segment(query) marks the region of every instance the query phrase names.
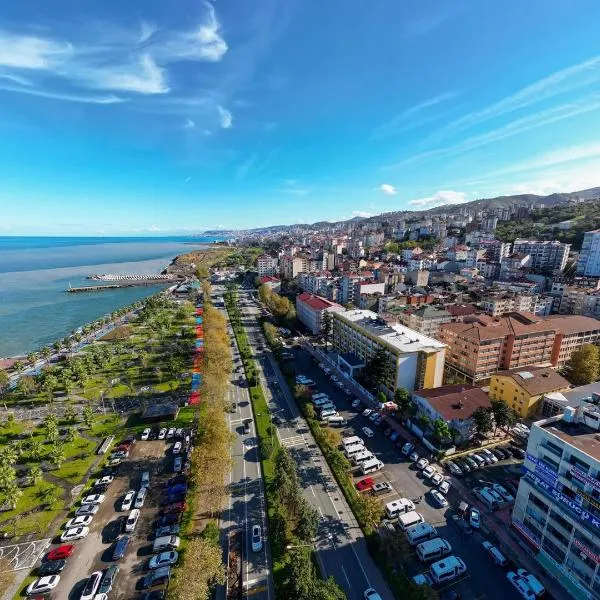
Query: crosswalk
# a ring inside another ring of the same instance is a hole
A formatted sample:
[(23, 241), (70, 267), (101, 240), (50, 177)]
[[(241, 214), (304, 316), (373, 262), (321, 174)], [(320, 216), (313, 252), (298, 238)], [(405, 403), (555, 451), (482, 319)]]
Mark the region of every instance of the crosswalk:
[(299, 446), (308, 444), (306, 438), (302, 435), (296, 435), (281, 439), (281, 445), (287, 448)]

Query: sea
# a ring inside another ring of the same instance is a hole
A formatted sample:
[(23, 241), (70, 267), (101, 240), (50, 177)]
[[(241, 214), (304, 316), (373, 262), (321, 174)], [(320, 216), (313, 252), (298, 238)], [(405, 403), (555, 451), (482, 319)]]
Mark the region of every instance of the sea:
[(196, 237), (132, 238), (82, 237), (16, 237), (0, 236), (0, 358), (23, 355), (64, 337), (88, 322), (152, 294), (166, 286), (136, 287), (88, 293), (67, 293), (67, 287), (91, 284), (85, 277), (95, 273), (125, 274), (130, 273), (155, 274), (163, 270), (175, 256), (197, 249), (219, 239)]

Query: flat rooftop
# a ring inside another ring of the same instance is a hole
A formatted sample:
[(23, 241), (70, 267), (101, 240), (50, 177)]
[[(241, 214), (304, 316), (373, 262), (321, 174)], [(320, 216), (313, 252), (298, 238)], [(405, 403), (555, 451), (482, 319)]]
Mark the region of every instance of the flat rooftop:
[(537, 424), (554, 435), (561, 440), (583, 452), (600, 462), (600, 435), (599, 431), (583, 423), (570, 423), (565, 421), (562, 417), (556, 420), (549, 419), (545, 422), (538, 422)]
[(420, 351), (427, 351), (432, 352), (444, 349), (446, 345), (432, 338), (428, 337), (401, 324), (390, 324), (385, 322), (378, 314), (368, 310), (352, 310), (348, 311), (335, 313), (335, 317), (359, 327), (363, 329), (371, 335), (404, 353), (410, 353)]

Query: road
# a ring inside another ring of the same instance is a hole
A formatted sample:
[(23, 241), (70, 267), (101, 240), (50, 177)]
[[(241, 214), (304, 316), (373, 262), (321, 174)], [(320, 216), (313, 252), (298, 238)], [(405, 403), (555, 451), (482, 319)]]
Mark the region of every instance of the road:
[(350, 509), (295, 402), (284, 378), (272, 354), (268, 351), (257, 321), (258, 309), (248, 293), (242, 290), (239, 295), (243, 319), (253, 351), (257, 357), (261, 381), (279, 438), (283, 446), (289, 449), (298, 466), (300, 481), (306, 498), (321, 516), (316, 547), (318, 561), (325, 576), (332, 576), (344, 589), (350, 600), (362, 600), (365, 589), (373, 586), (384, 600), (391, 600), (393, 596), (377, 567), (369, 555), (363, 534)]
[[(242, 579), (246, 596), (261, 600), (271, 600), (275, 598), (272, 578), (270, 548), (267, 533), (266, 506), (264, 492), (264, 483), (260, 466), (256, 430), (246, 382), (241, 365), (241, 361), (233, 332), (228, 322), (228, 332), (232, 345), (232, 357), (234, 365), (227, 393), (227, 401), (235, 406), (235, 412), (229, 413), (229, 426), (234, 438), (231, 454), (232, 458), (232, 466), (230, 474), (230, 486), (231, 492), (227, 508), (224, 512), (221, 521), (221, 530), (224, 534), (223, 542), (225, 551), (228, 551), (228, 533), (240, 530), (242, 537)], [(253, 524), (260, 524), (263, 534), (263, 549), (259, 552), (253, 552), (251, 548), (251, 529)], [(251, 422), (249, 432), (244, 434), (244, 423), (247, 419)], [(220, 588), (218, 592), (218, 599), (225, 598), (226, 589)], [(215, 286), (213, 290), (213, 299), (220, 297), (219, 288)]]

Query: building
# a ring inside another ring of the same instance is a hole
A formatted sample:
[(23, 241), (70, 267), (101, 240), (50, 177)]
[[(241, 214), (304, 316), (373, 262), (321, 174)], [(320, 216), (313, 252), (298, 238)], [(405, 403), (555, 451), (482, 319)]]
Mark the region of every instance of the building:
[(477, 315), (466, 319), (461, 323), (452, 323), (444, 325), (440, 330), (439, 338), (448, 346), (446, 365), (448, 373), (472, 383), (485, 383), (499, 370), (510, 370), (533, 366), (544, 366), (561, 367), (568, 361), (573, 351), (585, 344), (594, 343), (600, 340), (600, 321), (588, 317), (555, 315), (541, 317), (528, 313), (518, 312), (495, 318), (485, 315)]
[(279, 292), (281, 289), (281, 281), (279, 277), (266, 275), (267, 276), (260, 277), (259, 281), (261, 285), (265, 285), (270, 288), (274, 292)]
[(545, 571), (567, 589), (574, 598), (600, 598), (600, 443), (599, 439), (600, 411), (597, 405), (585, 404), (577, 408), (567, 407), (563, 414), (539, 421), (532, 425), (524, 465), (525, 475), (521, 477), (512, 515), (512, 523), (534, 550), (532, 553)]
[(378, 350), (383, 350), (390, 364), (389, 375), (383, 387), (390, 396), (400, 387), (410, 390), (437, 387), (442, 383), (444, 368), (445, 344), (423, 335), (400, 324), (389, 325), (375, 313), (367, 310), (352, 310), (333, 313), (333, 347), (339, 355), (338, 362), (339, 368), (352, 376), (365, 367), (369, 360), (374, 357)]
[(363, 304), (363, 299), (368, 296), (381, 295), (385, 294), (385, 283), (379, 283), (371, 281), (359, 281), (354, 283), (352, 291), (352, 295), (348, 298), (348, 302), (351, 302), (354, 306), (359, 307)]
[(323, 316), (324, 312), (344, 311), (343, 307), (324, 298), (306, 292), (296, 296), (296, 308), (297, 318), (310, 330), (313, 335), (317, 335), (321, 333), (323, 326)]
[(588, 316), (596, 318), (600, 318), (600, 290), (587, 287), (579, 287), (565, 286), (562, 290), (562, 295), (558, 297), (557, 310), (558, 314), (572, 314)]
[(490, 400), (487, 394), (480, 388), (463, 384), (459, 385), (450, 385), (431, 389), (417, 390), (412, 394), (412, 398), (418, 410), (418, 415), (424, 415), (430, 418), (432, 422), (439, 418), (447, 423), (451, 430), (455, 431), (453, 442), (458, 444), (469, 440), (473, 437), (474, 428), (472, 416), (474, 411), (479, 408), (491, 408)]
[(577, 264), (577, 274), (593, 277), (600, 277), (600, 230), (594, 230), (585, 233)]
[(489, 387), (489, 398), (495, 400), (503, 400), (522, 417), (531, 417), (538, 413), (540, 401), (546, 394), (568, 390), (570, 386), (569, 382), (552, 368), (529, 368), (528, 370), (508, 371), (499, 372), (492, 375)]
[(531, 267), (537, 269), (549, 269), (562, 272), (566, 265), (570, 249), (570, 244), (565, 244), (558, 241), (543, 241), (516, 239), (513, 244), (513, 252), (518, 254), (529, 255), (531, 258)]
[(552, 307), (552, 298), (544, 297), (534, 294), (525, 294), (511, 293), (507, 292), (496, 296), (488, 295), (483, 304), (484, 311), (494, 317), (502, 315), (511, 312), (530, 312), (537, 315), (549, 315)]
[(416, 310), (408, 310), (402, 313), (400, 317), (402, 323), (411, 329), (429, 337), (437, 338), (441, 326), (452, 321), (450, 313), (445, 310), (431, 306), (424, 306)]
[(258, 256), (257, 261), (258, 275), (260, 277), (268, 275), (276, 275), (278, 272), (278, 259), (274, 257), (265, 254)]
[(300, 255), (288, 256), (287, 255), (282, 257), (280, 268), (283, 278), (290, 280), (298, 276), (300, 273), (309, 271), (308, 264), (308, 259), (305, 257)]

